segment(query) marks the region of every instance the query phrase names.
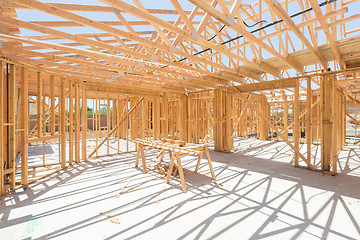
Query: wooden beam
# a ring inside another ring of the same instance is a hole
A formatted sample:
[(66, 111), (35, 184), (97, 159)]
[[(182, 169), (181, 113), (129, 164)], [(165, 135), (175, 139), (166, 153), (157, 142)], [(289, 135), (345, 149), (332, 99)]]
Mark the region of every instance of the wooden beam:
[(6, 95), (5, 80), (4, 62), (0, 60), (0, 194), (2, 194), (5, 192), (4, 179), (4, 172), (5, 154), (5, 150), (4, 146), (5, 142), (4, 135), (4, 124), (5, 112), (4, 99)]
[(82, 99), (82, 117), (81, 115), (82, 126), (81, 131), (82, 135), (81, 139), (82, 145), (82, 160), (86, 161), (87, 160), (87, 156), (86, 152), (87, 148), (87, 110), (87, 99), (85, 87), (85, 83), (81, 85)]
[(59, 100), (60, 104), (59, 108), (60, 106), (59, 128), (61, 136), (60, 141), (61, 162), (61, 167), (65, 167), (66, 165), (66, 143), (65, 124), (65, 88), (64, 79), (61, 79), (59, 91), (60, 91), (60, 96)]
[(80, 162), (80, 98), (79, 83), (75, 83), (75, 140), (75, 162), (78, 163)]
[(307, 148), (307, 158), (310, 162), (311, 160), (311, 153), (312, 137), (313, 127), (311, 123), (312, 123), (312, 113), (311, 108), (313, 95), (312, 97), (312, 87), (311, 85), (312, 81), (310, 77), (308, 78), (307, 79), (307, 86), (306, 105), (307, 112), (306, 115), (306, 128), (305, 133)]
[[(70, 11), (83, 12), (112, 12), (114, 8), (107, 6), (100, 6), (87, 4), (83, 4), (61, 3), (48, 3), (48, 4), (64, 10)], [(167, 9), (156, 9), (150, 8), (152, 9), (146, 9), (149, 13), (154, 14), (171, 15), (175, 15), (180, 14), (174, 9), (169, 10)], [(8, 1), (3, 1), (1, 2), (0, 3), (0, 7), (6, 8), (25, 9), (29, 9), (29, 7), (24, 6), (20, 4), (13, 3)], [(204, 15), (203, 11), (196, 14), (197, 15)], [(185, 11), (186, 14), (190, 14), (190, 11)], [(119, 12), (123, 14), (123, 11)]]
[(11, 190), (15, 189), (15, 180), (16, 158), (16, 100), (17, 96), (16, 77), (16, 69), (14, 64), (11, 64), (10, 67), (8, 87), (8, 125), (9, 123), (8, 130), (8, 135), (9, 133), (8, 142), (8, 157), (10, 173), (10, 178), (9, 176), (10, 184), (10, 188)]
[(74, 112), (74, 96), (73, 92), (74, 90), (74, 86), (73, 82), (69, 81), (69, 88), (68, 92), (69, 96), (68, 100), (69, 100), (68, 104), (69, 104), (68, 108), (69, 116), (68, 137), (69, 145), (69, 154), (68, 161), (71, 166), (73, 164), (74, 156)]
[(54, 77), (52, 74), (50, 77), (50, 99), (51, 103), (50, 108), (51, 119), (50, 117), (51, 123), (51, 135), (55, 135), (55, 126), (56, 122), (55, 107), (55, 90), (54, 81)]
[(160, 97), (155, 97), (153, 100), (153, 120), (154, 118), (153, 122), (154, 140), (160, 140)]
[(296, 82), (299, 80), (295, 78), (290, 78), (292, 79), (283, 79), (270, 81), (266, 81), (258, 83), (249, 84), (245, 84), (238, 86), (234, 86), (226, 88), (232, 92), (237, 92), (239, 91), (243, 93), (250, 92), (257, 92), (266, 90), (283, 89), (288, 88), (292, 88), (296, 86)]
[(43, 120), (44, 122), (43, 115), (43, 91), (44, 93), (43, 84), (43, 80), (41, 74), (41, 72), (37, 72), (37, 137), (39, 137), (43, 136)]
[(28, 91), (28, 69), (22, 67), (21, 70), (21, 113), (20, 111), (21, 117), (21, 130), (22, 128), (21, 135), (21, 184), (25, 185), (28, 184), (28, 143), (29, 121), (29, 114)]
[(321, 171), (331, 171), (332, 164), (336, 156), (333, 156), (332, 148), (335, 147), (334, 144), (335, 139), (332, 139), (333, 135), (333, 131), (332, 106), (332, 97), (333, 99), (332, 91), (335, 86), (335, 78), (334, 74), (328, 74), (322, 75), (320, 81), (321, 85), (320, 89), (321, 93), (320, 95), (321, 101), (321, 117), (322, 121), (321, 134)]
[[(294, 157), (294, 163), (295, 167), (298, 167), (299, 165), (299, 156), (298, 152), (300, 151), (300, 136), (301, 138), (300, 131), (300, 107), (299, 80), (297, 80), (294, 89), (294, 93), (293, 120), (294, 124), (293, 131), (293, 138), (294, 146), (296, 149)], [(307, 159), (308, 161), (310, 160), (308, 159)]]

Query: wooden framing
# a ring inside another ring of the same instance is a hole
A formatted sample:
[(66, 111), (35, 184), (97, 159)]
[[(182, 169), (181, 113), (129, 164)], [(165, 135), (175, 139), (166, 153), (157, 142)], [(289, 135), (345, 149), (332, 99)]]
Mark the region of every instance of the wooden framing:
[[(346, 106), (360, 106), (359, 91), (360, 54), (355, 50), (360, 48), (358, 29), (348, 29), (347, 23), (356, 23), (360, 16), (349, 11), (355, 1), (325, 2), (321, 4), (314, 0), (255, 1), (251, 4), (243, 4), (239, 1), (213, 0), (190, 0), (186, 7), (180, 0), (169, 0), (173, 9), (145, 9), (142, 0), (132, 2), (103, 0), (104, 6), (73, 4), (46, 3), (36, 0), (0, 0), (1, 43), (0, 74), (0, 193), (14, 189), (17, 183), (25, 185), (34, 179), (28, 175), (28, 144), (42, 144), (42, 163), (37, 167), (47, 167), (45, 147), (50, 143), (59, 143), (59, 166), (63, 168), (97, 156), (118, 154), (137, 150), (139, 154), (145, 152), (141, 144), (137, 147), (134, 141), (158, 141), (162, 138), (201, 144), (213, 142), (215, 151), (231, 153), (235, 138), (255, 137), (261, 140), (277, 140), (286, 142), (294, 153), (294, 166), (332, 174), (337, 174), (337, 155), (347, 141), (346, 125), (354, 123), (353, 145), (359, 144), (358, 110), (353, 115), (346, 112)], [(67, 21), (29, 21), (16, 16), (16, 9), (26, 9), (34, 14), (42, 12)], [(321, 144), (321, 167), (317, 169), (314, 163), (316, 157), (311, 152), (313, 144)], [(85, 17), (76, 12), (99, 12), (109, 17), (116, 17), (116, 21), (104, 21), (95, 16)], [(69, 29), (75, 27), (87, 29), (87, 33), (75, 34)], [(39, 35), (26, 36), (19, 29), (38, 31)], [(288, 9), (303, 9), (308, 8), (295, 14), (299, 19), (288, 13)], [(170, 162), (180, 164), (180, 156), (173, 154)], [(21, 169), (16, 168), (15, 159), (21, 153)], [(266, 19), (267, 24), (249, 27), (249, 21), (260, 24)], [(306, 142), (306, 155), (301, 149)], [(20, 178), (14, 174), (18, 169), (21, 173)], [(140, 26), (146, 26), (146, 31), (140, 31)], [(128, 20), (135, 16), (139, 21)], [(171, 22), (169, 16), (176, 17)]]
[(8, 161), (9, 173), (10, 189), (15, 189), (15, 175), (16, 153), (16, 139), (15, 135), (16, 131), (16, 100), (17, 96), (16, 89), (16, 84), (15, 65), (11, 64), (10, 65), (8, 81), (8, 111), (7, 109), (8, 115)]
[(4, 175), (5, 153), (5, 135), (4, 131), (5, 109), (5, 98), (6, 94), (5, 87), (5, 68), (4, 64), (1, 60), (0, 63), (0, 194), (6, 193), (5, 192)]
[(22, 68), (21, 69), (21, 131), (21, 184), (25, 185), (28, 184), (28, 144), (29, 120), (28, 122), (29, 115), (28, 92), (28, 69)]

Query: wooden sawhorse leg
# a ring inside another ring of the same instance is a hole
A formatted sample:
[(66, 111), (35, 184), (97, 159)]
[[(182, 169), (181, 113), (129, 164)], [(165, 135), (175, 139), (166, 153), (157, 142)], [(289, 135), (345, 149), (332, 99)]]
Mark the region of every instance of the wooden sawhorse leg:
[(137, 154), (136, 159), (135, 167), (138, 167), (140, 155), (141, 155), (142, 159), (142, 161), (143, 173), (147, 173), (147, 170), (145, 160), (145, 156), (144, 149), (142, 144), (138, 144), (137, 150)]
[(215, 174), (213, 169), (211, 160), (209, 152), (207, 147), (205, 147), (205, 152), (207, 159), (210, 170), (212, 177), (213, 180), (216, 180)]
[(175, 157), (178, 165), (178, 169), (183, 191), (185, 193), (187, 192), (185, 180), (184, 174), (181, 162), (180, 153), (176, 152), (174, 157), (174, 154), (170, 154), (170, 150), (169, 153), (171, 156), (170, 165), (167, 174), (166, 184), (170, 182), (171, 175), (173, 168), (175, 159)]
[(179, 174), (181, 181), (183, 192), (185, 193), (187, 192), (185, 180), (184, 174), (181, 162), (180, 153), (177, 152), (176, 155), (176, 159), (177, 161)]
[(170, 182), (171, 174), (173, 169), (174, 163), (174, 159), (173, 155), (171, 155), (171, 151), (169, 149), (169, 154), (171, 157), (170, 158), (170, 163), (169, 168), (167, 174), (166, 183), (168, 184)]
[(203, 152), (199, 155), (196, 167), (194, 173), (197, 173), (199, 168), (200, 164), (203, 154)]

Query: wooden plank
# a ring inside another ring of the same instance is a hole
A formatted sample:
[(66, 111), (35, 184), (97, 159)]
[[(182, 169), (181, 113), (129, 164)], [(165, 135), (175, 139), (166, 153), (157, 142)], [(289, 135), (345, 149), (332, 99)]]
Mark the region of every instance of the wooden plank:
[(288, 118), (289, 114), (288, 109), (288, 105), (287, 96), (285, 92), (283, 92), (284, 106), (284, 110), (283, 119), (285, 132), (284, 130), (284, 136), (285, 136), (287, 140), (288, 138)]
[(153, 122), (154, 140), (159, 140), (160, 138), (160, 97), (155, 97), (153, 100), (153, 112), (154, 118)]
[(16, 103), (16, 99), (17, 93), (16, 95), (17, 90), (16, 83), (16, 72), (15, 65), (11, 63), (10, 67), (8, 87), (8, 124), (9, 122), (8, 131), (8, 136), (9, 134), (8, 143), (8, 153), (9, 169), (11, 169), (11, 172), (9, 177), (10, 183), (10, 188), (12, 191), (15, 187), (15, 179), (16, 157)]
[(86, 161), (87, 159), (86, 149), (87, 149), (87, 127), (87, 99), (86, 95), (85, 86), (83, 83), (81, 88), (82, 92), (82, 117), (81, 115), (82, 126), (81, 131), (82, 135), (81, 139), (82, 145), (82, 160)]
[(297, 151), (295, 152), (294, 159), (294, 164), (296, 167), (299, 166), (299, 155), (298, 153), (300, 149), (299, 147), (300, 145), (300, 103), (299, 84), (299, 80), (297, 80), (296, 85), (294, 88), (294, 104), (293, 108), (294, 112), (293, 113), (293, 120), (294, 124), (293, 131), (293, 137), (294, 147), (295, 147)]
[(60, 101), (59, 99), (60, 105), (60, 115), (59, 120), (60, 128), (59, 126), (61, 137), (60, 143), (61, 155), (61, 167), (65, 167), (66, 165), (66, 144), (65, 125), (65, 88), (64, 79), (61, 79), (60, 86), (60, 90), (59, 88), (60, 94)]
[(332, 132), (333, 131), (332, 126), (332, 106), (331, 101), (332, 97), (332, 90), (334, 82), (331, 80), (335, 77), (332, 75), (322, 75), (320, 80), (321, 86), (320, 85), (321, 96), (320, 94), (321, 102), (321, 115), (322, 119), (321, 126), (322, 124), (321, 133), (321, 171), (331, 171), (332, 155), (332, 149), (333, 145)]
[(42, 100), (43, 92), (43, 80), (41, 74), (41, 72), (37, 72), (37, 137), (41, 137), (43, 132), (43, 112), (42, 114), (43, 106), (42, 108), (43, 102), (43, 98)]
[(162, 133), (162, 137), (164, 138), (168, 138), (168, 99), (167, 96), (169, 95), (164, 93), (163, 97), (161, 98), (163, 99), (162, 104), (162, 116), (163, 120)]
[(307, 79), (307, 87), (306, 106), (307, 110), (306, 117), (306, 128), (305, 133), (307, 148), (307, 158), (310, 162), (311, 160), (311, 153), (312, 135), (312, 123), (311, 125), (312, 119), (312, 111), (311, 107), (312, 103), (312, 88), (311, 84), (312, 82), (310, 77), (308, 78)]
[(5, 90), (5, 79), (4, 62), (0, 60), (0, 194), (2, 194), (5, 192), (4, 179), (4, 170), (5, 156), (5, 152), (4, 143), (5, 145), (4, 136), (4, 116), (5, 118), (4, 98), (6, 95)]
[[(42, 77), (42, 105), (41, 103), (42, 111), (42, 136), (45, 136), (47, 131), (46, 122), (46, 106), (49, 106), (46, 104), (45, 87), (45, 79), (46, 78)], [(43, 147), (43, 159), (45, 162), (45, 144)], [(44, 164), (45, 166), (45, 163)]]
[(225, 148), (227, 153), (230, 153), (233, 145), (233, 141), (232, 126), (233, 128), (232, 121), (233, 112), (232, 103), (232, 96), (226, 92), (224, 92), (225, 96), (224, 95), (225, 105), (225, 120), (226, 118), (225, 125)]
[[(106, 114), (107, 124), (106, 128), (107, 132), (107, 136), (110, 136), (109, 135), (111, 131), (111, 119), (110, 112), (111, 114), (110, 107), (110, 99), (108, 94), (107, 93), (106, 103), (106, 107), (107, 111)], [(110, 146), (110, 138), (108, 137), (107, 140), (107, 153), (109, 156)]]
[(50, 108), (51, 120), (51, 135), (55, 135), (55, 126), (56, 122), (55, 115), (55, 90), (54, 81), (54, 77), (52, 74), (50, 77), (50, 98), (51, 104)]
[(147, 103), (146, 101), (142, 101), (140, 111), (140, 123), (139, 121), (140, 128), (140, 132), (139, 136), (141, 139), (145, 139), (145, 135), (146, 121), (146, 107)]
[(32, 138), (28, 138), (27, 142), (30, 143), (42, 142), (55, 139), (61, 137), (61, 135), (57, 135), (51, 136), (53, 135), (48, 135), (46, 136), (41, 137), (37, 138), (39, 137)]
[(249, 84), (245, 84), (238, 86), (226, 87), (227, 91), (233, 93), (237, 92), (236, 88), (237, 89), (242, 93), (251, 92), (255, 92), (267, 90), (283, 89), (287, 88), (291, 88), (295, 87), (298, 80), (297, 78), (292, 78), (288, 79), (283, 79), (270, 81), (266, 81), (257, 83)]
[(21, 117), (21, 129), (24, 129), (21, 133), (21, 184), (25, 185), (28, 184), (28, 140), (29, 124), (28, 117), (29, 119), (29, 114), (28, 91), (28, 69), (27, 69), (23, 67), (21, 69), (21, 113), (20, 111)]
[(75, 83), (75, 162), (78, 163), (80, 162), (80, 96), (79, 87), (79, 83)]
[[(86, 4), (87, 5), (82, 4), (64, 3), (49, 3), (47, 4), (52, 5), (68, 11), (92, 12), (113, 12), (113, 8), (108, 6), (101, 6)], [(175, 15), (179, 14), (177, 10), (158, 9), (154, 9), (150, 8), (152, 9), (146, 9), (149, 13), (154, 14)], [(8, 1), (4, 1), (0, 3), (0, 7), (8, 8), (23, 9), (29, 9), (29, 8), (20, 4), (12, 3)], [(204, 13), (203, 12), (199, 12), (195, 14), (198, 15), (204, 15)], [(190, 11), (183, 11), (187, 14), (190, 14)], [(124, 11), (119, 10), (120, 14)]]
[(330, 101), (331, 107), (331, 112), (332, 128), (332, 132), (331, 139), (332, 137), (331, 156), (331, 167), (332, 167), (331, 171), (333, 175), (337, 174), (337, 160), (338, 152), (340, 149), (340, 144), (338, 140), (338, 134), (340, 129), (339, 126), (338, 112), (341, 110), (342, 106), (339, 96), (340, 94), (337, 89), (336, 79), (335, 75), (331, 75), (330, 80), (332, 83), (332, 89), (330, 89), (331, 93), (331, 103)]
[(69, 82), (69, 91), (68, 89), (69, 95), (69, 99), (68, 97), (69, 103), (68, 101), (69, 107), (68, 105), (69, 111), (68, 109), (69, 115), (69, 125), (68, 129), (69, 149), (69, 157), (68, 161), (71, 166), (73, 164), (74, 156), (74, 120), (73, 122), (74, 115), (74, 111), (73, 92), (74, 86), (72, 82), (70, 80)]

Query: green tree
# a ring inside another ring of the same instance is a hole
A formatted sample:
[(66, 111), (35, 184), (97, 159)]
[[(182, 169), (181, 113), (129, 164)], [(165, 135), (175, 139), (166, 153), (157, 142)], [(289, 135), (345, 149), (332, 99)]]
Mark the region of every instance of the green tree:
[(89, 107), (87, 107), (87, 113), (88, 115), (92, 115), (93, 113), (93, 109)]
[(100, 110), (100, 114), (102, 115), (106, 115), (107, 113), (107, 107), (101, 107)]

